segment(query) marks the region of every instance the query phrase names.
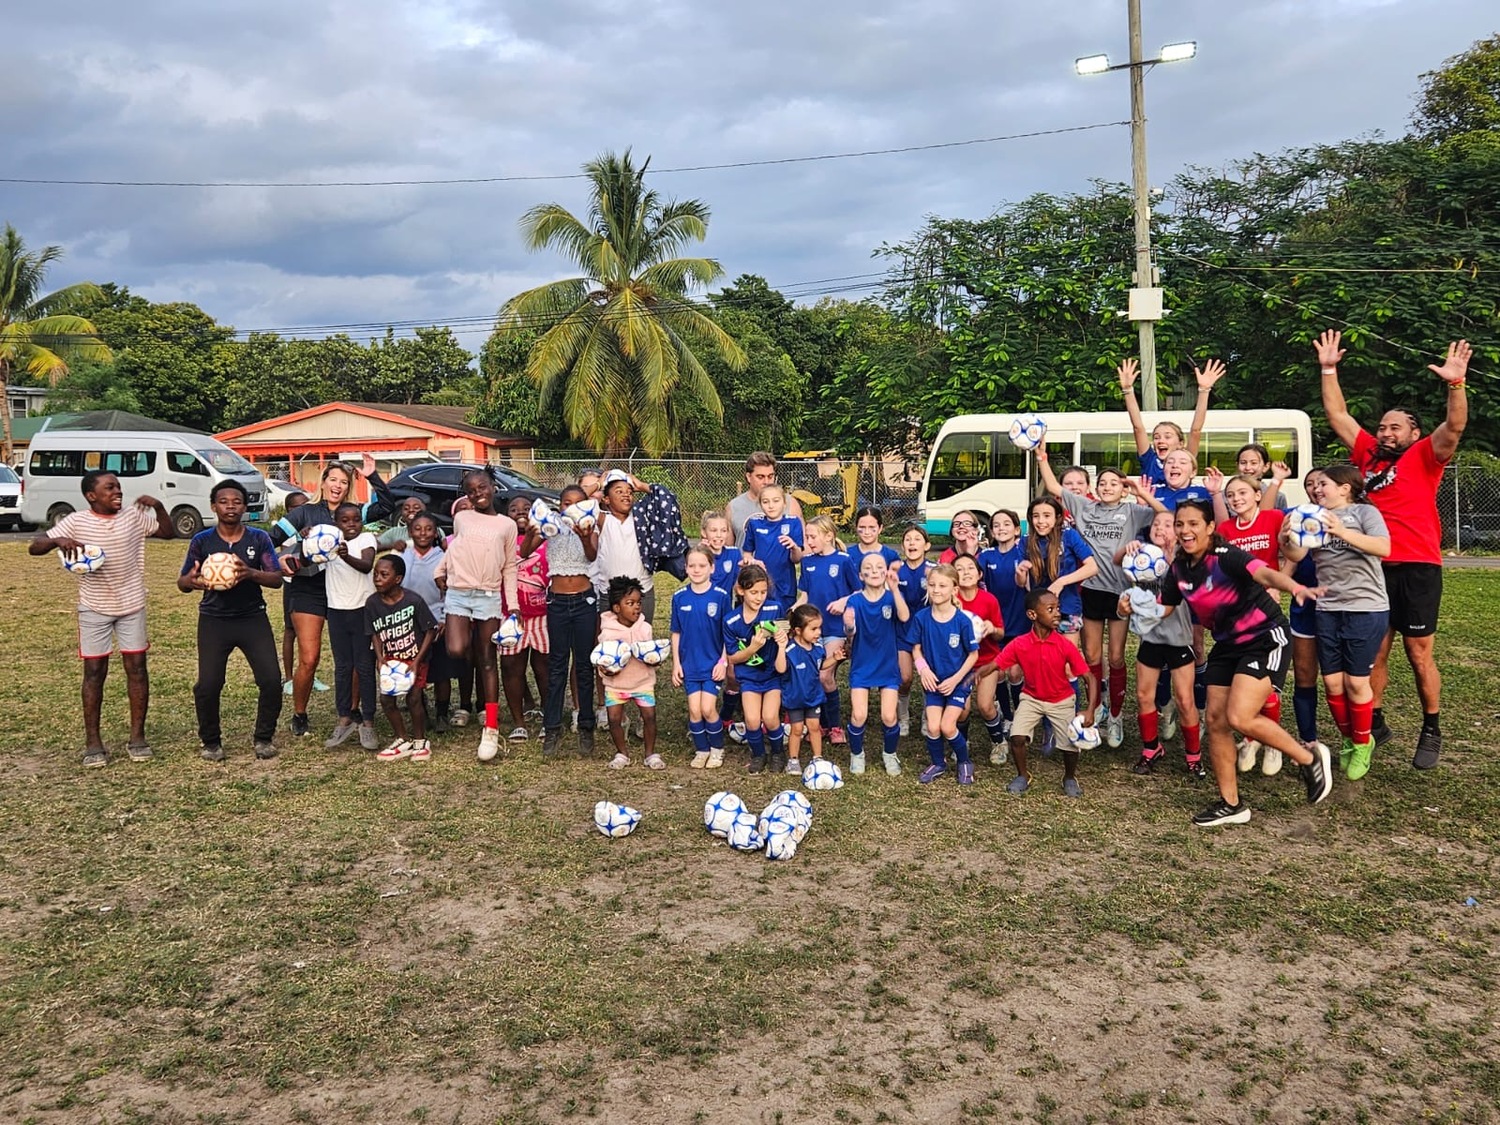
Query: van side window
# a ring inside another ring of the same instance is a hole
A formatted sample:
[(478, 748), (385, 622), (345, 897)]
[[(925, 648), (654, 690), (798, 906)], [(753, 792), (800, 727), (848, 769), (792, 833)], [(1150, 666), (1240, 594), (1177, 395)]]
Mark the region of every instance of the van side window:
[(168, 451), (166, 455), (168, 467), (174, 472), (207, 477), (209, 473), (207, 467), (195, 456), (191, 452), (177, 451)]
[(1199, 475), (1205, 473), (1211, 464), (1227, 476), (1234, 476), (1238, 471), (1238, 451), (1251, 440), (1247, 431), (1204, 430), (1197, 458)]
[(1295, 474), (1299, 466), (1297, 432), (1291, 428), (1256, 428), (1253, 432), (1253, 440), (1265, 446), (1270, 455), (1272, 462), (1281, 461), (1293, 468)]
[[(1127, 475), (1135, 476), (1140, 474), (1140, 458), (1136, 450), (1133, 432), (1118, 431), (1105, 433), (1084, 433), (1080, 435), (1080, 453), (1078, 463), (1089, 469), (1091, 477), (1096, 477), (1100, 468), (1113, 468)], [(1062, 468), (1054, 462), (1054, 470), (1061, 474)]]
[(30, 475), (38, 477), (49, 476), (78, 477), (83, 473), (81, 452), (74, 450), (41, 450), (32, 453), (29, 468)]
[(107, 451), (97, 455), (100, 459), (99, 467), (122, 478), (150, 475), (155, 469), (156, 455), (154, 451)]

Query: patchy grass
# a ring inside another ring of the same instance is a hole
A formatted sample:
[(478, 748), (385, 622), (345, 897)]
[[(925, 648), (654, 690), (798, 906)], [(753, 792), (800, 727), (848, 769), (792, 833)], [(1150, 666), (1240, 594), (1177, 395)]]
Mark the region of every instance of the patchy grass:
[[(602, 761), (541, 764), (536, 744), (481, 767), (467, 730), (443, 738), (430, 765), (382, 767), (362, 753), (280, 740), (283, 758), (260, 764), (248, 754), (249, 672), (232, 664), (226, 765), (198, 761), (191, 698), (195, 601), (170, 588), (181, 545), (151, 545), (155, 763), (81, 771), (70, 576), (6, 543), (5, 646), (13, 669), (0, 763), (0, 1116), (17, 1121), (780, 1121), (1500, 1120), (1495, 796), (1500, 769), (1486, 739), (1500, 715), (1492, 674), (1500, 573), (1450, 571), (1439, 655), (1446, 672), (1445, 763), (1431, 775), (1406, 766), (1417, 715), (1407, 676), (1398, 669), (1391, 717), (1400, 739), (1367, 779), (1309, 811), (1291, 777), (1246, 780), (1256, 818), (1247, 828), (1206, 834), (1186, 823), (1206, 795), (1178, 772), (1142, 780), (1128, 771), (1135, 752), (1101, 752), (1083, 765), (1084, 801), (1062, 799), (1057, 765), (1042, 761), (1033, 793), (1010, 799), (1004, 770), (983, 767), (972, 791), (873, 774), (815, 799), (815, 829), (791, 864), (733, 854), (701, 831), (702, 800), (720, 786), (763, 804), (784, 779), (689, 772), (679, 701), (662, 691), (667, 773), (605, 771)], [(608, 795), (647, 813), (634, 837), (609, 842), (590, 827), (592, 803)], [(106, 696), (106, 741), (124, 746), (123, 682), (116, 668)], [(314, 726), (332, 722), (320, 696)]]

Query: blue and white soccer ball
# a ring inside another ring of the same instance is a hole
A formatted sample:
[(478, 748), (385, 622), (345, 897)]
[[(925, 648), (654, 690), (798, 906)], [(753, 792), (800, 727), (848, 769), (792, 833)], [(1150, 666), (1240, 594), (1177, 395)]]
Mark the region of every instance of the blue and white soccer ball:
[(335, 555), (339, 547), (344, 541), (342, 533), (336, 526), (329, 524), (318, 524), (307, 530), (302, 537), (302, 554), (307, 561), (314, 564), (328, 563)]
[(599, 801), (594, 808), (594, 823), (601, 833), (612, 838), (619, 838), (630, 834), (640, 822), (642, 814), (635, 809), (608, 801)]
[(1101, 737), (1097, 726), (1089, 724), (1085, 715), (1077, 714), (1069, 725), (1068, 736), (1073, 746), (1080, 750), (1089, 750), (1098, 748), (1101, 743)]
[(654, 640), (634, 642), (634, 655), (648, 665), (654, 666), (660, 664), (671, 655), (671, 641), (664, 639), (652, 639)]
[(102, 547), (95, 545), (85, 545), (73, 553), (61, 552), (61, 566), (70, 573), (77, 575), (92, 573), (100, 569), (105, 562), (105, 552)]
[(777, 861), (791, 859), (795, 854), (801, 838), (795, 825), (786, 820), (777, 818), (766, 822), (766, 829), (763, 834), (765, 852), (768, 859)]
[(413, 689), (415, 682), (415, 673), (408, 663), (397, 660), (386, 660), (379, 666), (377, 674), (378, 684), (381, 694), (389, 696), (404, 696)]
[(813, 759), (802, 771), (802, 782), (806, 788), (816, 791), (824, 791), (842, 788), (844, 784), (842, 772), (836, 764), (828, 759), (819, 757)]
[(739, 814), (746, 812), (746, 807), (742, 799), (732, 792), (721, 791), (712, 795), (704, 805), (704, 827), (713, 835), (726, 839)]
[(1323, 518), (1326, 511), (1322, 506), (1308, 502), (1294, 508), (1287, 514), (1287, 524), (1289, 536), (1293, 544), (1302, 548), (1311, 549), (1326, 546), (1329, 537)]
[(790, 805), (809, 818), (813, 815), (813, 807), (811, 801), (800, 791), (793, 789), (787, 789), (778, 793), (772, 800), (772, 804)]
[(1046, 422), (1039, 414), (1027, 412), (1016, 416), (1009, 429), (1009, 438), (1013, 445), (1022, 450), (1033, 450), (1043, 443), (1047, 430)]
[(532, 524), (536, 526), (540, 534), (546, 539), (551, 539), (561, 532), (565, 526), (562, 518), (539, 497), (533, 503), (529, 511), (529, 518)]
[(1122, 565), (1126, 574), (1134, 583), (1144, 585), (1158, 580), (1165, 576), (1169, 567), (1165, 553), (1159, 546), (1144, 542), (1136, 552), (1126, 556)]
[(962, 610), (969, 620), (975, 639), (979, 640), (983, 639), (991, 624), (980, 616), (968, 610)]
[(567, 506), (562, 512), (560, 518), (563, 526), (576, 531), (586, 531), (596, 527), (599, 517), (599, 509), (598, 502), (592, 498)]
[(758, 818), (747, 809), (737, 813), (725, 837), (731, 847), (743, 851), (759, 851), (763, 845), (758, 828)]
[(624, 669), (634, 654), (632, 642), (616, 640), (603, 640), (593, 650), (590, 657), (591, 663), (604, 674), (614, 674)]
[(757, 829), (763, 841), (769, 839), (776, 830), (775, 825), (786, 824), (796, 841), (800, 842), (812, 825), (812, 806), (805, 796), (793, 790), (787, 790), (775, 797), (762, 812), (757, 824)]
[(511, 650), (519, 645), (524, 635), (524, 628), (518, 616), (513, 613), (502, 620), (494, 635), (494, 643), (502, 649)]

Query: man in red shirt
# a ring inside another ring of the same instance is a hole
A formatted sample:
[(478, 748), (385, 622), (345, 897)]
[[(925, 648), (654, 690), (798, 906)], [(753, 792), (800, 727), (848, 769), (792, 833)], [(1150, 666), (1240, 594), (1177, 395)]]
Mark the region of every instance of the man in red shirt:
[(1351, 460), (1365, 474), (1367, 499), (1380, 511), (1390, 530), (1392, 551), (1382, 564), (1390, 603), (1390, 625), (1371, 677), (1375, 705), (1373, 734), (1378, 744), (1393, 738), (1381, 708), (1389, 676), (1388, 659), (1394, 634), (1400, 631), (1423, 709), (1423, 723), (1412, 764), (1417, 770), (1436, 767), (1441, 747), (1439, 720), (1441, 677), (1433, 655), (1442, 589), (1441, 527), (1435, 500), (1442, 472), (1455, 453), (1469, 416), (1464, 382), (1472, 350), (1466, 341), (1450, 342), (1444, 364), (1428, 366), (1446, 385), (1446, 418), (1426, 437), (1415, 411), (1394, 407), (1383, 415), (1373, 437), (1350, 415), (1338, 381), (1338, 364), (1344, 355), (1339, 331), (1328, 330), (1314, 343), (1322, 374), (1322, 401), (1332, 430), (1351, 449)]

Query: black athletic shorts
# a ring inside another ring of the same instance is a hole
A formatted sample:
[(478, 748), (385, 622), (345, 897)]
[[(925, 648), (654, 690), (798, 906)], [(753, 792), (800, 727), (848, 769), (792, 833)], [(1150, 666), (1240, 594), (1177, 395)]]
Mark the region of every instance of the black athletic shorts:
[(1107, 622), (1123, 620), (1118, 612), (1120, 593), (1083, 586), (1081, 590), (1082, 602), (1082, 615), (1085, 620)]
[[(310, 614), (327, 619), (329, 610), (326, 587), (326, 582), (294, 577), (290, 583), (283, 584), (283, 596), (290, 604), (290, 612)], [(322, 575), (316, 577), (322, 579)]]
[(1437, 630), (1442, 592), (1442, 565), (1428, 563), (1384, 564), (1383, 570), (1390, 607), (1390, 629), (1407, 637), (1433, 636)]
[(1291, 636), (1286, 623), (1276, 625), (1268, 632), (1248, 642), (1239, 644), (1215, 642), (1207, 657), (1204, 681), (1208, 686), (1229, 687), (1237, 674), (1270, 680), (1277, 691), (1283, 687), (1291, 657)]
[(1178, 668), (1196, 664), (1196, 658), (1192, 646), (1165, 645), (1147, 641), (1140, 641), (1137, 652), (1137, 662), (1143, 666), (1169, 672)]

